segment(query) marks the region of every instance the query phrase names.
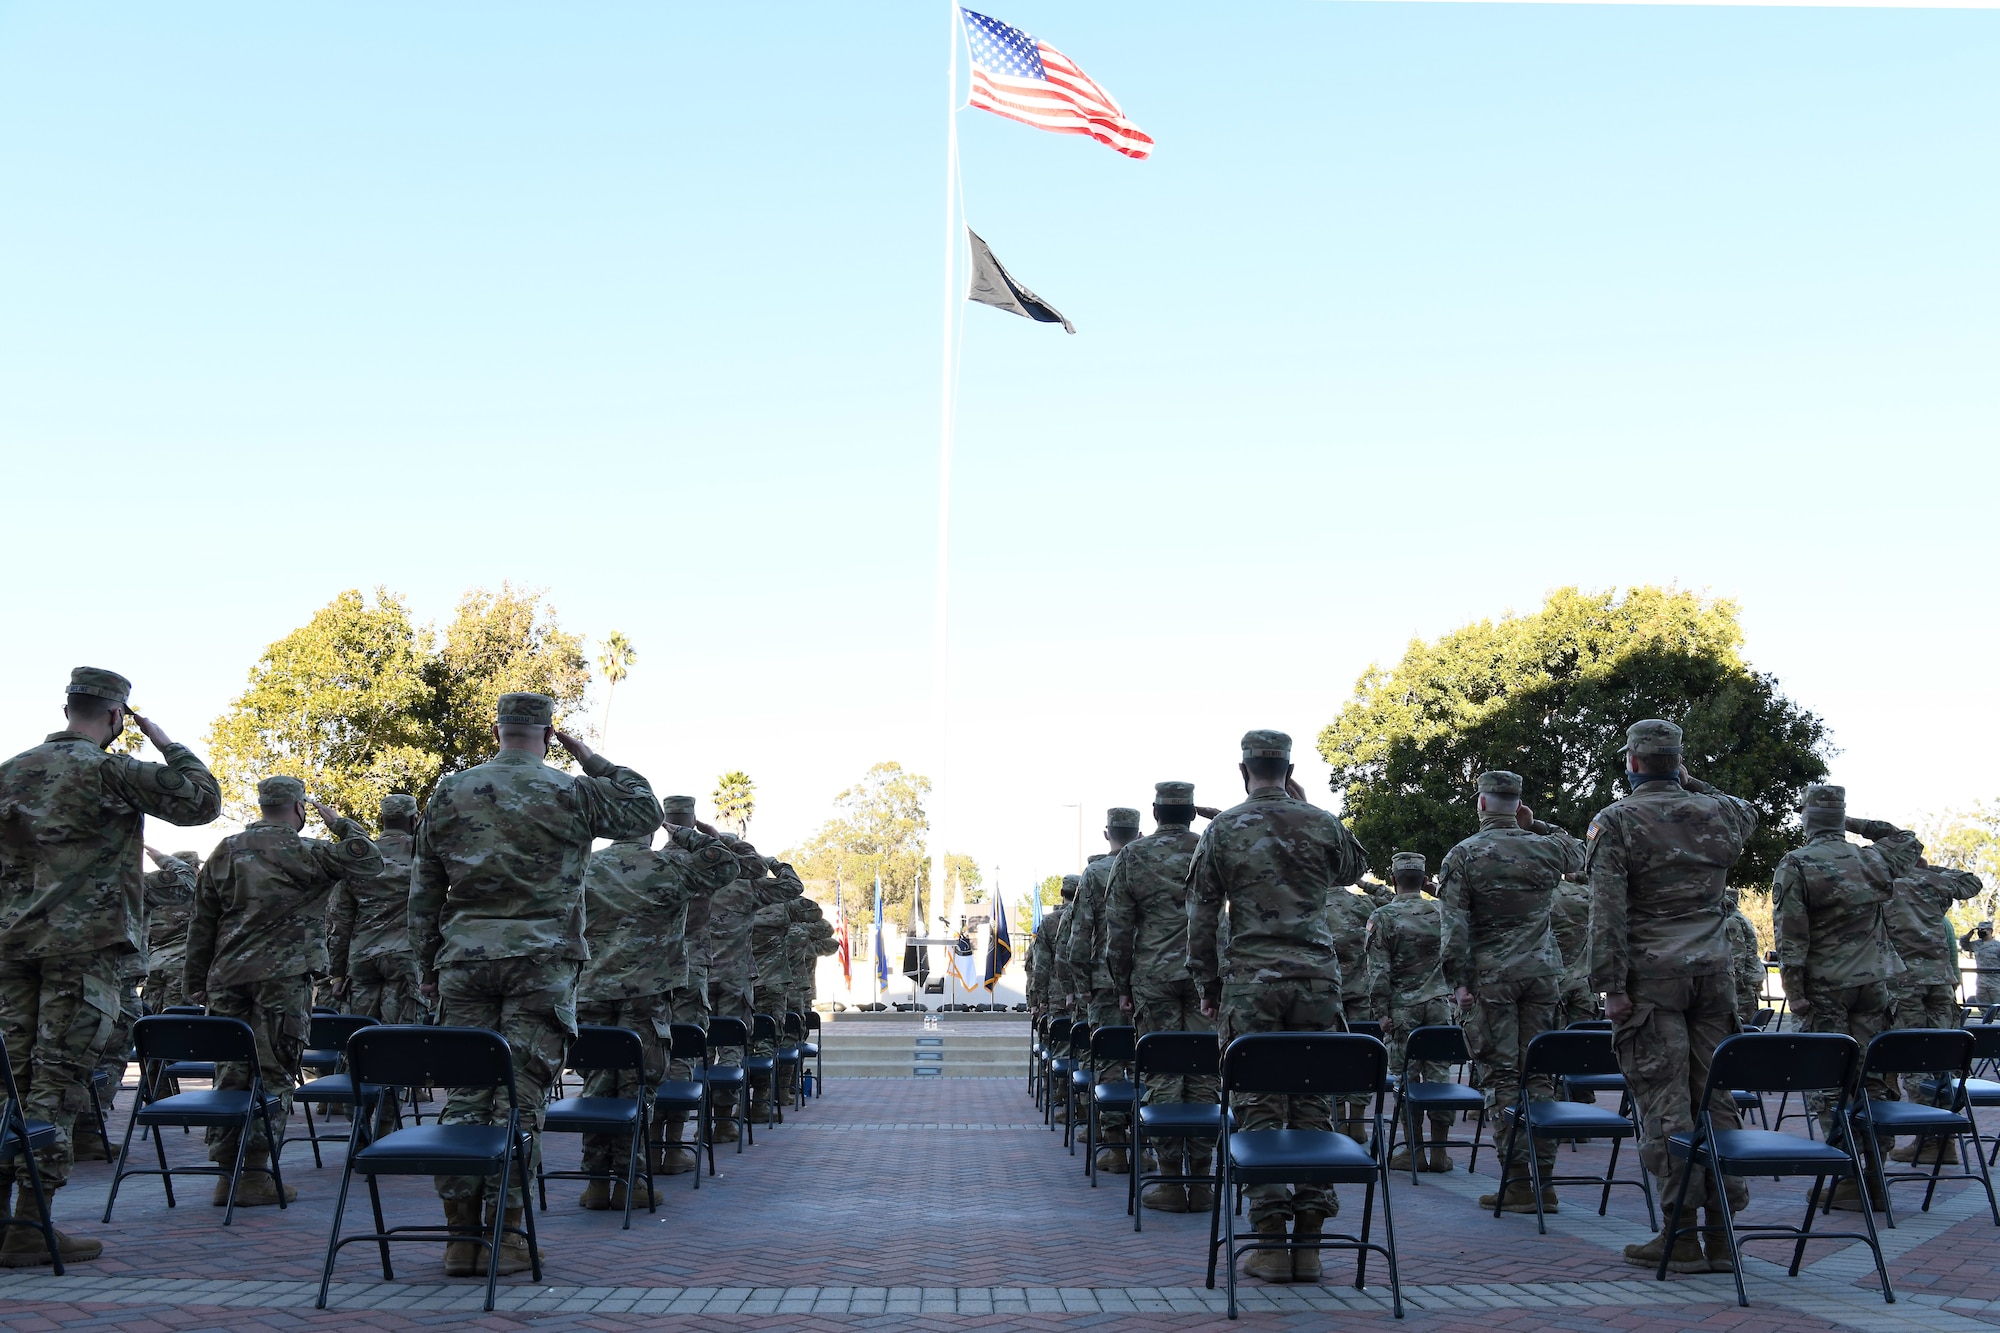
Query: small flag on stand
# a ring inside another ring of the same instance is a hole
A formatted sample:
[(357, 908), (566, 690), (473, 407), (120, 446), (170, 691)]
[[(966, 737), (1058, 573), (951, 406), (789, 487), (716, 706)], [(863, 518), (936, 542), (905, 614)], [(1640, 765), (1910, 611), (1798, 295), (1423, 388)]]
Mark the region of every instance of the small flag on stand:
[(987, 946), (983, 987), (990, 993), (1007, 966), (1013, 952), (1006, 904), (996, 885), (993, 895), (994, 904), (992, 929)]
[(851, 991), (852, 985), (851, 962), (851, 949), (848, 925), (844, 910), (844, 899), (841, 885), (837, 879), (836, 888), (836, 907), (838, 959), (845, 987)]
[(883, 909), (881, 879), (878, 871), (875, 883), (873, 922), (873, 945), (878, 990), (887, 988), (889, 981), (889, 964), (883, 938)]

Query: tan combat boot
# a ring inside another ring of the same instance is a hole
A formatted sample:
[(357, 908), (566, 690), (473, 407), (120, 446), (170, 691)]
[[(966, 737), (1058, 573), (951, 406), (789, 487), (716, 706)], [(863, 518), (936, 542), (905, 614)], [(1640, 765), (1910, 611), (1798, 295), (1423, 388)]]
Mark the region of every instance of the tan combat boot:
[(1492, 1211), (1497, 1203), (1501, 1205), (1500, 1210), (1504, 1213), (1532, 1213), (1536, 1212), (1535, 1195), (1525, 1179), (1514, 1179), (1507, 1184), (1503, 1198), (1497, 1193), (1482, 1195), (1478, 1200), (1481, 1210)]
[[(1192, 1176), (1207, 1176), (1213, 1171), (1213, 1153), (1212, 1144), (1191, 1140), (1187, 1155), (1187, 1175)], [(1203, 1213), (1212, 1211), (1215, 1198), (1214, 1187), (1211, 1183), (1205, 1182), (1188, 1185), (1188, 1212), (1193, 1213)]]
[[(273, 1179), (269, 1174), (270, 1154), (267, 1149), (251, 1149), (245, 1154), (244, 1167), (236, 1192), (236, 1206), (242, 1207), (278, 1205), (279, 1195)], [(287, 1205), (297, 1200), (298, 1190), (287, 1183), (284, 1187), (283, 1200)], [(227, 1178), (221, 1181), (216, 1202), (227, 1203)]]
[(1733, 1272), (1734, 1264), (1729, 1250), (1725, 1219), (1721, 1211), (1713, 1207), (1707, 1207), (1702, 1210), (1703, 1229), (1701, 1239), (1709, 1271), (1718, 1272)]
[(1904, 1163), (1914, 1163), (1920, 1146), (1924, 1145), (1926, 1141), (1922, 1139), (1913, 1139), (1911, 1142), (1895, 1149), (1888, 1154), (1889, 1160)]
[(1126, 1148), (1118, 1145), (1101, 1146), (1097, 1151), (1095, 1166), (1098, 1172), (1117, 1175), (1129, 1174), (1130, 1164)]
[[(1320, 1252), (1316, 1249), (1296, 1249), (1291, 1254), (1293, 1281), (1304, 1283), (1319, 1283), (1323, 1274)], [(1294, 1219), (1292, 1239), (1300, 1243), (1320, 1240), (1325, 1219), (1317, 1214), (1301, 1213)]]
[[(476, 1236), (480, 1234), (481, 1213), (478, 1199), (460, 1200), (445, 1199), (441, 1201), (449, 1232), (455, 1236)], [(447, 1276), (472, 1276), (483, 1249), (469, 1240), (451, 1240), (445, 1245), (444, 1262)]]
[(583, 1210), (602, 1211), (612, 1208), (610, 1181), (594, 1179), (587, 1182), (579, 1198), (578, 1204)]
[[(507, 1207), (501, 1223), (505, 1229), (499, 1250), (497, 1272), (501, 1277), (528, 1270), (532, 1267), (528, 1243), (524, 1234), (513, 1234), (523, 1226), (523, 1208)], [(488, 1274), (488, 1254), (482, 1247), (475, 1262), (474, 1273), (480, 1277)], [(482, 1224), (487, 1236), (491, 1236), (493, 1217), (493, 1205), (489, 1202), (486, 1206)], [(546, 1254), (537, 1250), (534, 1258), (546, 1264)]]
[[(52, 1264), (49, 1252), (39, 1227), (43, 1219), (31, 1190), (24, 1186), (19, 1189), (19, 1205), (11, 1215), (17, 1220), (31, 1225), (6, 1227), (4, 1240), (0, 1240), (0, 1267), (29, 1267)], [(57, 1229), (54, 1233), (57, 1251), (65, 1264), (95, 1260), (101, 1256), (103, 1247), (100, 1241), (74, 1238)]]
[(1941, 1136), (1922, 1141), (1921, 1149), (1914, 1154), (1914, 1163), (1918, 1165), (1960, 1165), (1960, 1158), (1956, 1138)]
[[(1406, 1171), (1412, 1169), (1411, 1157), (1412, 1153), (1412, 1145), (1407, 1139), (1392, 1155), (1388, 1164), (1389, 1170)], [(1420, 1163), (1417, 1169), (1422, 1170), (1430, 1169)]]
[[(1684, 1233), (1675, 1240), (1667, 1264), (1668, 1271), (1678, 1273), (1703, 1273), (1711, 1271), (1708, 1258), (1704, 1255), (1700, 1242), (1693, 1233)], [(1665, 1229), (1647, 1243), (1624, 1246), (1624, 1256), (1627, 1263), (1640, 1267), (1657, 1269), (1667, 1245)]]
[[(1831, 1206), (1834, 1210), (1847, 1211), (1861, 1211), (1861, 1192), (1852, 1178), (1846, 1178), (1837, 1182), (1832, 1195)], [(1883, 1198), (1871, 1175), (1868, 1184), (1867, 1195), (1872, 1211), (1879, 1212), (1885, 1211)]]
[[(1293, 1280), (1292, 1253), (1283, 1249), (1265, 1249), (1252, 1252), (1244, 1264), (1244, 1275), (1268, 1282), (1289, 1283)], [(1282, 1241), (1288, 1239), (1284, 1218), (1272, 1217), (1258, 1223), (1255, 1229), (1255, 1240)]]
[[(634, 1209), (656, 1207), (665, 1200), (642, 1175), (632, 1196)], [(611, 1183), (609, 1206), (613, 1210), (622, 1212), (626, 1205), (627, 1186), (624, 1180)]]
[[(1149, 1184), (1142, 1192), (1141, 1202), (1144, 1207), (1165, 1212), (1184, 1213), (1188, 1211), (1187, 1189), (1184, 1185), (1160, 1183)], [(1142, 1154), (1141, 1174), (1156, 1174), (1163, 1170), (1157, 1151), (1149, 1149)], [(1170, 1158), (1165, 1165), (1169, 1174), (1183, 1174), (1178, 1160)]]
[(86, 1123), (80, 1117), (72, 1132), (73, 1160), (78, 1162), (93, 1161), (111, 1161), (116, 1157), (118, 1149), (109, 1144), (94, 1122)]
[(1428, 1122), (1430, 1143), (1426, 1150), (1425, 1160), (1419, 1167), (1420, 1171), (1432, 1173), (1446, 1173), (1453, 1170), (1453, 1164), (1444, 1143), (1448, 1140), (1451, 1124), (1449, 1120), (1432, 1119)]
[(677, 1116), (663, 1122), (661, 1147), (655, 1151), (653, 1167), (656, 1174), (669, 1175), (686, 1174), (692, 1167), (694, 1152), (683, 1150), (689, 1146), (684, 1134), (688, 1123), (685, 1118)]

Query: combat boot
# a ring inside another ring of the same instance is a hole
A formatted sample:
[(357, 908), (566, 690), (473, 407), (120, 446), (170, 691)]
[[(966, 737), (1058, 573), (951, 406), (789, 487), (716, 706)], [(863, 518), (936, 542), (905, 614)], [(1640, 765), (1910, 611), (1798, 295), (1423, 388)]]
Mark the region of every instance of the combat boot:
[[(1142, 1192), (1141, 1205), (1157, 1211), (1183, 1213), (1188, 1211), (1187, 1188), (1179, 1184), (1156, 1183), (1148, 1185)], [(1158, 1153), (1149, 1148), (1142, 1155), (1141, 1168), (1142, 1174), (1160, 1174), (1163, 1169)], [(1170, 1159), (1166, 1162), (1167, 1174), (1182, 1174), (1178, 1160)]]
[(1507, 1184), (1503, 1197), (1498, 1193), (1481, 1195), (1478, 1202), (1480, 1209), (1491, 1212), (1498, 1203), (1502, 1213), (1536, 1213), (1535, 1196), (1528, 1182), (1517, 1178)]
[[(524, 1234), (513, 1234), (523, 1226), (523, 1208), (507, 1207), (501, 1223), (505, 1229), (499, 1251), (496, 1271), (501, 1277), (528, 1270), (532, 1267), (528, 1243)], [(474, 1275), (485, 1276), (488, 1272), (488, 1253), (482, 1248), (478, 1253), (474, 1268)], [(489, 1202), (486, 1207), (483, 1223), (484, 1231), (491, 1236), (493, 1219), (493, 1205)], [(546, 1263), (546, 1254), (536, 1249), (533, 1259)]]
[(1559, 1199), (1553, 1187), (1545, 1186), (1541, 1191), (1541, 1211), (1545, 1214), (1552, 1215), (1559, 1212)]
[[(651, 1184), (642, 1176), (637, 1183), (637, 1189), (632, 1194), (632, 1204), (634, 1208), (654, 1208), (664, 1202), (663, 1198)], [(612, 1182), (609, 1203), (611, 1210), (623, 1211), (626, 1206), (627, 1185), (625, 1181)]]
[[(1296, 1249), (1291, 1254), (1293, 1281), (1304, 1283), (1319, 1283), (1323, 1274), (1320, 1252), (1316, 1249)], [(1321, 1237), (1325, 1218), (1317, 1214), (1301, 1213), (1294, 1218), (1292, 1240), (1299, 1242), (1317, 1242)]]
[(1419, 1167), (1420, 1172), (1445, 1173), (1453, 1170), (1453, 1164), (1444, 1145), (1449, 1136), (1450, 1120), (1433, 1119), (1428, 1122), (1430, 1143), (1426, 1151), (1425, 1160)]
[[(267, 1149), (252, 1149), (246, 1153), (242, 1174), (238, 1182), (235, 1201), (237, 1207), (267, 1206), (279, 1204), (278, 1188), (269, 1172), (270, 1154)], [(217, 1193), (213, 1202), (219, 1205), (227, 1204), (227, 1177), (219, 1180)], [(285, 1184), (283, 1191), (283, 1203), (289, 1204), (297, 1200), (297, 1188)]]
[[(1389, 1170), (1400, 1171), (1406, 1171), (1412, 1169), (1411, 1156), (1412, 1151), (1409, 1142), (1405, 1141), (1392, 1155), (1388, 1164)], [(1428, 1165), (1421, 1165), (1417, 1168), (1424, 1171), (1429, 1169)]]
[(1109, 1145), (1097, 1149), (1095, 1167), (1098, 1172), (1116, 1175), (1128, 1174), (1131, 1168), (1127, 1151), (1123, 1146)]
[(1888, 1154), (1889, 1160), (1901, 1163), (1914, 1163), (1916, 1159), (1919, 1148), (1926, 1144), (1926, 1140), (1919, 1138), (1913, 1140), (1909, 1143), (1895, 1149)]
[[(449, 1230), (453, 1236), (478, 1236), (480, 1232), (480, 1205), (478, 1199), (464, 1200), (445, 1199), (441, 1201)], [(468, 1240), (451, 1240), (445, 1246), (444, 1263), (447, 1276), (473, 1276), (482, 1248)]]
[(597, 1179), (588, 1181), (579, 1199), (579, 1208), (595, 1211), (603, 1211), (612, 1208), (610, 1181)]
[[(1684, 1233), (1675, 1239), (1667, 1264), (1667, 1271), (1685, 1274), (1710, 1272), (1709, 1260), (1704, 1254), (1698, 1238), (1693, 1233)], [(1627, 1263), (1644, 1268), (1658, 1269), (1662, 1254), (1667, 1252), (1667, 1237), (1664, 1227), (1660, 1234), (1644, 1244), (1632, 1244), (1624, 1247), (1624, 1257)]]
[[(1845, 1178), (1836, 1183), (1831, 1200), (1831, 1206), (1834, 1210), (1847, 1211), (1861, 1211), (1861, 1192), (1852, 1178)], [(1871, 1175), (1868, 1183), (1867, 1196), (1872, 1211), (1879, 1212), (1885, 1211), (1883, 1198)]]
[[(0, 1240), (0, 1267), (29, 1267), (52, 1264), (49, 1252), (40, 1227), (43, 1217), (32, 1191), (24, 1186), (19, 1189), (19, 1206), (11, 1213), (16, 1222), (29, 1224), (6, 1227), (4, 1240)], [(64, 1264), (95, 1260), (101, 1256), (103, 1247), (100, 1241), (74, 1238), (56, 1228), (54, 1235), (57, 1251)], [(4, 1206), (4, 1196), (0, 1196), (0, 1206)]]
[[(1293, 1279), (1292, 1253), (1285, 1249), (1260, 1249), (1252, 1252), (1244, 1266), (1245, 1275), (1267, 1282), (1290, 1283)], [(1255, 1240), (1281, 1242), (1288, 1239), (1285, 1220), (1280, 1217), (1272, 1217), (1255, 1224)]]
[(1712, 1207), (1702, 1209), (1703, 1230), (1701, 1240), (1709, 1271), (1716, 1272), (1733, 1272), (1734, 1264), (1729, 1250), (1725, 1218), (1719, 1209)]
[(80, 1119), (72, 1131), (73, 1161), (113, 1161), (119, 1149), (109, 1144), (94, 1122), (87, 1125)]
[(663, 1123), (661, 1144), (653, 1153), (653, 1168), (656, 1174), (671, 1175), (685, 1174), (692, 1168), (694, 1153), (686, 1150), (689, 1146), (684, 1136), (688, 1121), (676, 1116)]
[(1960, 1158), (1956, 1138), (1941, 1136), (1921, 1141), (1921, 1149), (1915, 1153), (1913, 1160), (1918, 1165), (1960, 1165)]
[[(1212, 1144), (1201, 1143), (1198, 1149), (1191, 1139), (1187, 1157), (1187, 1175), (1208, 1178), (1213, 1168)], [(1213, 1209), (1215, 1197), (1213, 1184), (1205, 1180), (1188, 1186), (1188, 1211), (1192, 1213), (1208, 1212)]]

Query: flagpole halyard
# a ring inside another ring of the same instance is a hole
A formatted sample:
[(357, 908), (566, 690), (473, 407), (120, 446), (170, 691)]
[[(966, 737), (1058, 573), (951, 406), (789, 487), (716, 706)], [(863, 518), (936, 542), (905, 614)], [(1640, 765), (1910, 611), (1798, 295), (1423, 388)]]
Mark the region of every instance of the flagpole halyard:
[(959, 185), (958, 141), (956, 133), (958, 45), (961, 39), (958, 0), (948, 0), (948, 51), (941, 369), (940, 463), (933, 629), (933, 678), (932, 687), (935, 782), (928, 831), (929, 888), (932, 904), (941, 901), (949, 803), (949, 612), (950, 496), (955, 415), (955, 336), (958, 295), (955, 282), (956, 259), (961, 242), (957, 220)]

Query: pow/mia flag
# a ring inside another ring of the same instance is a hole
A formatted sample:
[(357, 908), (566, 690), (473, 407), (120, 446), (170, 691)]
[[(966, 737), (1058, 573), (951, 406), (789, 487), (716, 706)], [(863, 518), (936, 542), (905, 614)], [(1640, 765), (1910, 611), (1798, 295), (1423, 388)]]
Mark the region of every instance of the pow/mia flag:
[(1040, 322), (1060, 323), (1068, 333), (1075, 333), (1073, 325), (1061, 314), (1012, 277), (983, 240), (968, 227), (967, 234), (970, 242), (971, 264), (968, 299), (1014, 313)]

